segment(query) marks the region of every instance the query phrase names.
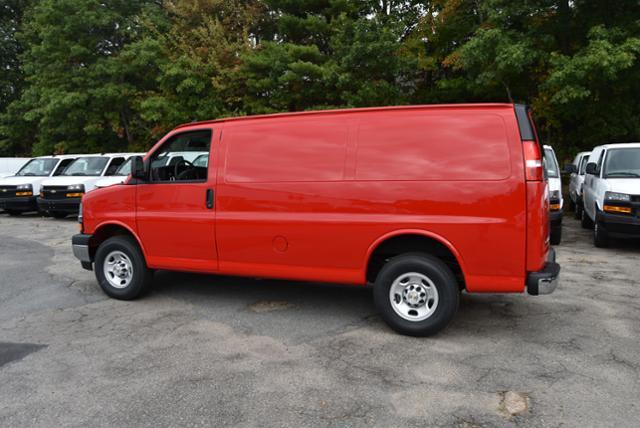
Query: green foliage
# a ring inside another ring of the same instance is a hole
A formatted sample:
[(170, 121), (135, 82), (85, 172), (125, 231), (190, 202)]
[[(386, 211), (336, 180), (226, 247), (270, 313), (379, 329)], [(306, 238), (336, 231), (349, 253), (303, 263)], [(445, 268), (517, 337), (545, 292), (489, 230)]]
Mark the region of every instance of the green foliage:
[(4, 0), (0, 8), (0, 154), (134, 150), (145, 150), (166, 131), (183, 122), (235, 115), (328, 108), (438, 102), (514, 101), (533, 105), (542, 137), (562, 154), (606, 142), (640, 140), (640, 1), (579, 0), (245, 0)]
[[(627, 30), (618, 28), (606, 29), (602, 26), (593, 27), (589, 32), (587, 44), (571, 56), (553, 54), (551, 58), (551, 72), (543, 88), (549, 100), (549, 115), (555, 128), (563, 132), (568, 142), (583, 142), (588, 144), (571, 144), (576, 148), (597, 144), (604, 141), (624, 141), (640, 137), (640, 104), (637, 99), (640, 92), (640, 24)], [(562, 124), (584, 124), (587, 126), (569, 126), (561, 129)]]

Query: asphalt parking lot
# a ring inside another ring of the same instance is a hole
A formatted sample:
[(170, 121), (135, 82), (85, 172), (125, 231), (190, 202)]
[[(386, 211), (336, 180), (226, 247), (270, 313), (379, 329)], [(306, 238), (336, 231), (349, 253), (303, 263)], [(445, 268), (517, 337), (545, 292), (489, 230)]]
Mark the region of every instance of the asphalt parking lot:
[(551, 296), (501, 295), (464, 295), (455, 322), (440, 335), (425, 340), (396, 335), (377, 317), (368, 288), (157, 272), (153, 291), (140, 301), (124, 302), (108, 299), (100, 291), (91, 272), (83, 271), (70, 252), (70, 237), (78, 228), (72, 219), (60, 221), (31, 216), (13, 218), (0, 213), (0, 426), (206, 425), (357, 426), (637, 426), (640, 411), (640, 242), (620, 242), (605, 250), (593, 248), (588, 231), (581, 230), (575, 220), (566, 217), (563, 244), (558, 247), (558, 259), (563, 268), (560, 286)]

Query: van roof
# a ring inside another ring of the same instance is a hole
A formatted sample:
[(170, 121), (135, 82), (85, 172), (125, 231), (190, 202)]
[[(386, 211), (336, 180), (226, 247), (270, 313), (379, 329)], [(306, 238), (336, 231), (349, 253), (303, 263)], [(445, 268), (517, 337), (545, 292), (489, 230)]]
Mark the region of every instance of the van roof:
[(514, 109), (515, 105), (507, 103), (475, 103), (471, 104), (439, 104), (417, 105), (375, 107), (323, 110), (316, 110), (297, 112), (290, 112), (269, 114), (232, 117), (201, 121), (196, 121), (189, 123), (184, 123), (177, 126), (173, 129), (206, 124), (241, 121), (259, 119), (292, 117), (305, 116), (328, 115), (350, 113), (388, 111), (419, 110), (426, 109), (447, 109), (466, 108), (489, 109)]
[(599, 148), (611, 149), (618, 148), (640, 148), (640, 142), (630, 142), (628, 143), (612, 143), (594, 147), (594, 149)]
[(37, 159), (42, 158), (51, 158), (66, 159), (70, 158), (91, 157), (118, 157), (120, 156), (125, 157), (129, 157), (139, 155), (141, 156), (147, 153), (94, 153), (92, 154), (75, 154), (53, 155), (48, 155), (36, 157)]
[(53, 158), (60, 159), (75, 158), (83, 156), (89, 156), (86, 154), (66, 154), (64, 155), (48, 155), (35, 157), (34, 159), (44, 159)]

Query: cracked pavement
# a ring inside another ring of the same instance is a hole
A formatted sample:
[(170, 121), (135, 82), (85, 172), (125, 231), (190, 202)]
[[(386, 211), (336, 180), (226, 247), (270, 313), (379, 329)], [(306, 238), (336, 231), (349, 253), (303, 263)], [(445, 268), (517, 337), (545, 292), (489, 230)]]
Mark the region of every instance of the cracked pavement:
[[(138, 301), (124, 302), (108, 299), (100, 291), (91, 272), (83, 271), (71, 254), (70, 237), (77, 229), (76, 222), (27, 216), (17, 218), (0, 215), (0, 426), (268, 426), (553, 426), (636, 426), (640, 411), (640, 242), (617, 242), (609, 250), (594, 249), (589, 236), (569, 215), (565, 219), (564, 241), (557, 249), (562, 269), (561, 284), (551, 296), (463, 294), (457, 318), (442, 334), (425, 340), (396, 335), (377, 317), (369, 288), (158, 272), (152, 292)], [(505, 412), (502, 401), (507, 391), (518, 392), (529, 401), (527, 411), (515, 417)]]

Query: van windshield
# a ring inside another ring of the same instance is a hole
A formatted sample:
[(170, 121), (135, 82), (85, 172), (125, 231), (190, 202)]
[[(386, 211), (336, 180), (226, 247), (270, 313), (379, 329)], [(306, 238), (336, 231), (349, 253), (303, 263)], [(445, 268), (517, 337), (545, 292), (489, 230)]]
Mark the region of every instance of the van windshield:
[(38, 159), (32, 159), (17, 172), (15, 176), (49, 176), (56, 165), (59, 159), (53, 158), (40, 158)]
[(559, 177), (559, 168), (556, 161), (553, 151), (549, 149), (544, 149), (544, 162), (548, 177), (555, 178)]
[(108, 161), (108, 157), (80, 157), (70, 164), (67, 168), (61, 175), (64, 176), (100, 176), (102, 173)]
[(579, 171), (579, 175), (585, 175), (586, 165), (588, 163), (589, 157), (591, 155), (587, 154), (583, 156), (580, 161)]
[(604, 169), (604, 178), (640, 178), (640, 147), (637, 148), (632, 148), (610, 149), (607, 153)]
[(128, 160), (119, 167), (113, 175), (116, 176), (127, 176), (131, 173), (132, 159), (134, 158), (129, 158)]

